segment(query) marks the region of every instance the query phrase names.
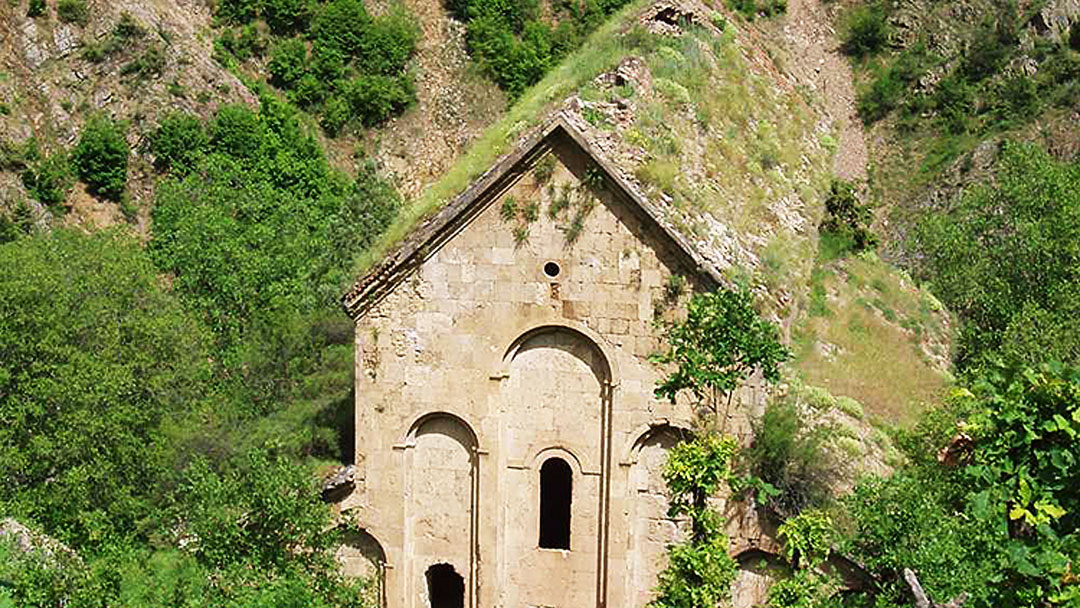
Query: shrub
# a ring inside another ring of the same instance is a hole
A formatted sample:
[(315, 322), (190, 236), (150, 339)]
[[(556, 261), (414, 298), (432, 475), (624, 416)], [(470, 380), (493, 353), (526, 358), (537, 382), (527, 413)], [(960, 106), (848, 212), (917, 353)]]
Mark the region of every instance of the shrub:
[(308, 70), (308, 54), (306, 44), (302, 38), (297, 37), (280, 42), (273, 49), (268, 66), (268, 70), (271, 76), (271, 81), (277, 86), (288, 89), (295, 85)]
[(834, 258), (841, 257), (849, 252), (857, 253), (876, 247), (877, 239), (869, 227), (873, 218), (870, 208), (860, 202), (852, 184), (835, 178), (830, 185), (830, 192), (826, 202), (826, 214), (819, 227), (824, 243), (828, 245), (826, 257)]
[(62, 22), (69, 23), (77, 23), (81, 25), (86, 25), (88, 18), (88, 13), (86, 0), (59, 0), (57, 6), (57, 11), (58, 17)]
[(1075, 20), (1070, 24), (1068, 43), (1070, 48), (1075, 51), (1080, 52), (1080, 20)]
[(872, 2), (868, 4), (856, 6), (847, 16), (844, 23), (842, 49), (846, 54), (859, 58), (875, 54), (884, 48), (888, 41), (889, 31), (886, 12), (880, 3)]
[(209, 138), (201, 121), (194, 115), (183, 113), (172, 113), (163, 118), (160, 125), (151, 139), (151, 146), (155, 159), (155, 165), (160, 169), (172, 170), (176, 174), (185, 174), (193, 170), (208, 148)]
[(371, 20), (363, 34), (356, 52), (356, 59), (365, 72), (386, 75), (397, 75), (403, 70), (407, 61), (414, 51), (419, 33), (417, 26), (411, 18), (403, 12), (397, 11), (382, 17)]
[(73, 184), (74, 179), (67, 154), (61, 151), (39, 161), (24, 170), (21, 176), (22, 181), (28, 192), (34, 199), (48, 206), (57, 206), (64, 202), (67, 192)]
[(320, 120), (321, 125), (328, 135), (333, 136), (337, 135), (347, 123), (351, 114), (351, 109), (349, 104), (341, 95), (334, 95), (327, 100), (324, 106)]
[(229, 22), (236, 24), (245, 24), (250, 22), (256, 17), (260, 0), (218, 0), (216, 15), (221, 18)]
[(708, 406), (716, 413), (721, 399), (726, 399), (751, 372), (759, 368), (765, 379), (773, 383), (779, 376), (779, 365), (789, 358), (791, 354), (779, 343), (778, 327), (760, 317), (753, 305), (753, 300), (748, 290), (741, 288), (694, 295), (688, 303), (686, 319), (669, 325), (664, 331), (669, 348), (651, 359), (663, 364), (675, 363), (678, 367), (655, 388), (656, 397), (667, 397), (673, 404), (679, 391), (689, 390), (698, 402)]
[(1057, 162), (1038, 146), (1008, 142), (1003, 146), (996, 170), (997, 183), (971, 190), (946, 212), (922, 216), (913, 235), (913, 246), (921, 255), (920, 276), (931, 279), (934, 294), (961, 319), (957, 353), (959, 368), (981, 365), (984, 359), (1008, 352), (1031, 364), (1055, 356), (1071, 362), (1080, 348), (1072, 318), (1080, 304), (1080, 262), (1080, 171), (1075, 164)]
[(305, 30), (311, 17), (312, 7), (310, 0), (261, 0), (261, 13), (267, 24), (275, 34), (289, 34)]
[(126, 184), (129, 147), (125, 138), (124, 126), (110, 118), (98, 115), (91, 118), (86, 124), (72, 155), (72, 162), (80, 177), (89, 187), (90, 192), (118, 202)]
[(411, 79), (404, 76), (392, 77), (377, 75), (363, 75), (349, 81), (342, 86), (342, 94), (348, 102), (354, 116), (358, 117), (365, 126), (376, 125), (412, 104), (415, 99), (415, 93)]
[(39, 17), (45, 14), (47, 7), (46, 0), (30, 0), (27, 13), (27, 16), (33, 18)]
[(834, 466), (826, 448), (833, 430), (826, 426), (809, 427), (796, 405), (787, 401), (773, 401), (768, 404), (762, 417), (754, 422), (754, 442), (744, 453), (749, 473), (770, 486), (770, 491), (765, 492), (761, 502), (782, 518), (798, 515), (805, 509), (824, 506), (829, 500), (829, 481), (834, 475)]
[(262, 144), (264, 128), (257, 115), (245, 106), (239, 105), (226, 105), (221, 108), (217, 114), (209, 129), (211, 141), (216, 150), (238, 158), (254, 158)]

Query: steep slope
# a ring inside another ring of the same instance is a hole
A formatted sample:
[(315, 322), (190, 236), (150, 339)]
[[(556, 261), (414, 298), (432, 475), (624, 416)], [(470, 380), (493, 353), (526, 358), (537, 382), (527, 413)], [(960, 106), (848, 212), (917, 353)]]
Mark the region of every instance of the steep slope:
[[(406, 209), (361, 264), (361, 270), (488, 168), (498, 155), (511, 149), (521, 136), (555, 110), (566, 111), (595, 144), (661, 210), (665, 218), (732, 280), (751, 284), (766, 314), (780, 322), (788, 339), (800, 345), (793, 373), (806, 375), (806, 381), (865, 402), (870, 414), (892, 422), (907, 421), (909, 410), (943, 388), (949, 326), (941, 307), (925, 310), (927, 332), (896, 310), (919, 314), (920, 290), (877, 259), (867, 259), (849, 273), (843, 260), (819, 268), (818, 231), (834, 172), (850, 177), (859, 176), (864, 152), (860, 126), (852, 117), (852, 97), (822, 95), (832, 87), (841, 87), (846, 73), (828, 29), (812, 14), (816, 5), (802, 4), (792, 16), (750, 23), (725, 8), (693, 2), (633, 3), (591, 37), (586, 45), (534, 87), (477, 141), (452, 169)], [(858, 273), (874, 275), (876, 285), (889, 285), (868, 298), (863, 286), (842, 279)], [(825, 276), (840, 277), (827, 283), (840, 314), (821, 313)], [(896, 362), (920, 378), (917, 390), (909, 390), (910, 375), (877, 373)], [(798, 49), (810, 41), (816, 51), (801, 56)], [(821, 61), (827, 61), (828, 71), (817, 71)], [(853, 368), (853, 358), (865, 363)]]
[[(0, 139), (6, 146), (21, 145), (33, 138), (42, 153), (51, 153), (73, 145), (86, 119), (94, 113), (104, 113), (132, 123), (127, 138), (136, 149), (161, 116), (176, 109), (207, 116), (223, 103), (254, 103), (254, 97), (240, 81), (213, 60), (209, 8), (201, 2), (123, 0), (89, 4), (85, 22), (61, 22), (51, 2), (42, 17), (29, 18), (25, 4), (4, 3), (0, 8), (0, 96), (7, 110), (0, 114)], [(68, 202), (72, 210), (66, 221), (78, 224), (105, 225), (124, 221), (117, 205), (98, 202), (81, 190), (73, 193)], [(147, 162), (135, 162), (129, 189), (136, 205), (150, 199), (155, 178)], [(8, 204), (24, 193), (16, 171), (0, 171), (0, 190)], [(146, 209), (139, 216), (140, 230), (148, 229)]]

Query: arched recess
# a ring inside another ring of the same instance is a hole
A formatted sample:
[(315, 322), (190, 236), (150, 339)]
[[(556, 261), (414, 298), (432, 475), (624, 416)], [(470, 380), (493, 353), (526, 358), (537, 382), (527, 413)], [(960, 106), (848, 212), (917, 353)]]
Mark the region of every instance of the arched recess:
[(386, 606), (385, 571), (387, 561), (385, 551), (377, 539), (366, 530), (361, 528), (345, 529), (342, 535), (342, 543), (335, 552), (335, 557), (339, 564), (343, 575), (350, 578), (373, 580), (375, 584), (372, 590), (373, 599), (380, 608)]
[(478, 582), (477, 577), (479, 513), (478, 437), (472, 427), (462, 418), (446, 412), (433, 412), (422, 416), (410, 427), (405, 443), (406, 490), (405, 495), (405, 573), (411, 605), (416, 608), (425, 606), (428, 582), (425, 574), (432, 565), (445, 563), (463, 576), (465, 588), (465, 606), (476, 607)]
[[(512, 539), (507, 548), (508, 571), (503, 598), (505, 605), (598, 606), (606, 605), (607, 583), (610, 480), (614, 364), (599, 342), (585, 330), (563, 325), (545, 325), (529, 329), (513, 340), (505, 352), (500, 378), (502, 396), (501, 431), (510, 467), (505, 474), (506, 495), (534, 497), (517, 509), (509, 510), (503, 522), (503, 536)], [(538, 546), (540, 514), (540, 470), (544, 461), (563, 453), (571, 456), (565, 459), (573, 470), (570, 549), (559, 554)], [(558, 586), (544, 578), (554, 567), (572, 574)]]
[(686, 537), (688, 523), (684, 519), (672, 519), (668, 514), (668, 492), (662, 474), (669, 449), (692, 435), (686, 428), (661, 423), (653, 425), (639, 435), (633, 443), (628, 460), (628, 512), (629, 518), (627, 587), (632, 608), (644, 608), (653, 598), (658, 574), (667, 563), (667, 546)]

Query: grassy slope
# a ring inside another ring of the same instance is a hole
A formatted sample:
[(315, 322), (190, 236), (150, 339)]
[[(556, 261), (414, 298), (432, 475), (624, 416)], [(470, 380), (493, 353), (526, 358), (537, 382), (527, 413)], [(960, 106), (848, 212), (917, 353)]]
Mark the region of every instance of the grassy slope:
[[(528, 92), (480, 138), (450, 171), (406, 208), (377, 245), (358, 259), (357, 274), (367, 270), (415, 226), (463, 189), (517, 142), (520, 136), (573, 96), (580, 98), (569, 110), (605, 151), (662, 208), (668, 219), (734, 280), (747, 280), (757, 293), (764, 313), (779, 321), (796, 348), (794, 371), (805, 382), (862, 402), (872, 418), (888, 422), (905, 422), (946, 385), (941, 360), (948, 357), (948, 323), (943, 312), (928, 309), (921, 292), (886, 264), (874, 259), (820, 264), (816, 231), (828, 187), (831, 129), (816, 100), (778, 67), (768, 51), (779, 46), (779, 24), (747, 24), (718, 6), (693, 5), (700, 22), (679, 38), (649, 33), (641, 25), (650, 3), (640, 0), (629, 5), (589, 38), (586, 44)], [(830, 295), (831, 314), (814, 315), (814, 296), (823, 287)], [(619, 86), (601, 76), (622, 64), (630, 82)], [(819, 356), (819, 352), (839, 352), (841, 356)]]

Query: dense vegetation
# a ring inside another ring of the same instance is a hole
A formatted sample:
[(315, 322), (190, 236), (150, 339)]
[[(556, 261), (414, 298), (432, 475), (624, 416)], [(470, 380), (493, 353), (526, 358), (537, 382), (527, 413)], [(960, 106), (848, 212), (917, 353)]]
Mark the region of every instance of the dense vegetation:
[(467, 23), (467, 37), (470, 53), (485, 72), (513, 97), (520, 96), (527, 87), (537, 82), (568, 53), (580, 46), (586, 35), (596, 28), (606, 17), (625, 4), (627, 0), (589, 0), (585, 2), (557, 2), (552, 4), (552, 15), (546, 19), (542, 18), (540, 4), (535, 0), (448, 0), (447, 6), (451, 13)]
[[(0, 568), (0, 604), (92, 606), (197, 606), (364, 605), (365, 585), (340, 579), (330, 551), (338, 535), (313, 485), (312, 466), (340, 460), (351, 445), (342, 419), (351, 416), (352, 364), (351, 326), (335, 307), (355, 254), (384, 228), (398, 208), (395, 190), (366, 167), (354, 178), (335, 171), (289, 105), (267, 95), (258, 111), (226, 105), (207, 123), (182, 113), (165, 118), (149, 144), (163, 175), (154, 208), (155, 234), (147, 247), (118, 232), (89, 234), (61, 229), (41, 233), (17, 217), (0, 227), (0, 299), (7, 314), (0, 316), (0, 420), (0, 511), (67, 545), (75, 553), (58, 555), (44, 544), (41, 553), (6, 552)], [(74, 155), (106, 173), (119, 162), (116, 123), (105, 121), (82, 137)], [(49, 165), (30, 160), (35, 184)]]
[[(405, 68), (415, 49), (418, 31), (409, 14), (399, 7), (384, 16), (371, 16), (360, 0), (329, 0), (325, 2), (310, 0), (228, 0), (217, 5), (217, 16), (226, 28), (218, 41), (219, 57), (227, 63), (231, 57), (242, 61), (263, 55), (269, 47), (268, 69), (271, 83), (287, 92), (290, 99), (300, 107), (320, 116), (320, 121), (326, 132), (333, 136), (350, 124), (369, 126), (378, 124), (409, 106), (415, 99), (413, 78)], [(264, 22), (269, 30), (268, 38), (257, 25)]]

